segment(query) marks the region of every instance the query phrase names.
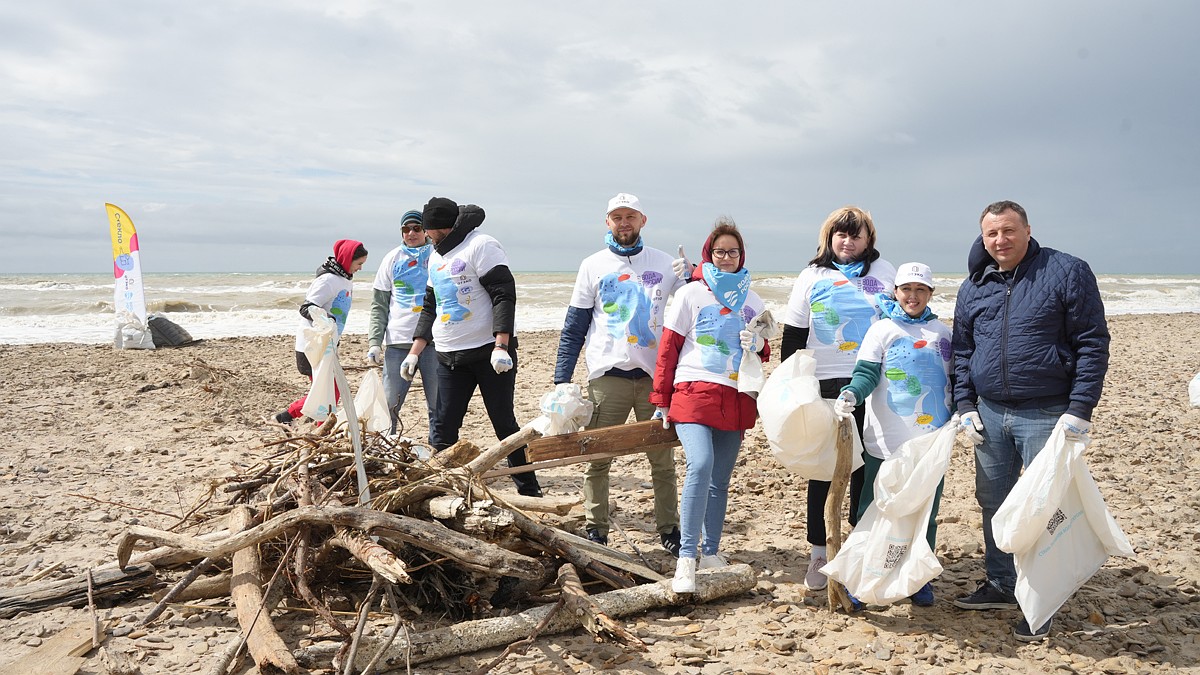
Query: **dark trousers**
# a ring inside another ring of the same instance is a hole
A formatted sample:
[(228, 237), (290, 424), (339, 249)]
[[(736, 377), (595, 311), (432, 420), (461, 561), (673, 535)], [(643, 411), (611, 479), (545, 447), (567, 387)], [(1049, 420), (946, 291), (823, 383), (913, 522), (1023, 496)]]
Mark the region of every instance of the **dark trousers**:
[[(807, 497), (807, 539), (810, 544), (816, 546), (825, 546), (827, 538), (824, 516), (825, 505), (831, 483), (826, 481), (809, 480), (808, 484)], [(858, 523), (858, 506), (864, 484), (864, 469), (861, 467), (851, 473), (849, 489), (850, 508), (849, 513), (849, 522), (852, 527)], [(842, 387), (850, 383), (850, 378), (834, 378), (819, 381), (821, 398), (836, 399), (839, 395)], [(858, 433), (861, 439), (865, 418), (865, 408), (862, 401), (854, 410), (853, 415)]]
[[(514, 413), (514, 397), (517, 366), (516, 338), (510, 341), (509, 353), (513, 361), (513, 368), (505, 373), (496, 373), (490, 362), (492, 344), (479, 348), (454, 352), (438, 352), (437, 416), (430, 437), (435, 450), (442, 450), (459, 441), (459, 433), (474, 392), (478, 388), (497, 438), (501, 440), (521, 430)], [(540, 488), (534, 472), (530, 471), (511, 475), (519, 493), (525, 495), (540, 495)], [(524, 445), (508, 455), (507, 461), (511, 468), (528, 464)]]

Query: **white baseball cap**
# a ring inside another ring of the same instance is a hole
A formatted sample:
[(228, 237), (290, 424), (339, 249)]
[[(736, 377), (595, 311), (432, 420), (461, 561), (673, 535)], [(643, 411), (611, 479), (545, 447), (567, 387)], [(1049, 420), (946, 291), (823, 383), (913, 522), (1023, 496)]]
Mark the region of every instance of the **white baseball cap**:
[(933, 282), (933, 275), (931, 269), (928, 265), (917, 262), (909, 262), (899, 266), (895, 279), (894, 284), (897, 288), (906, 283), (917, 282), (925, 285), (931, 289), (935, 288)]
[(620, 193), (609, 200), (606, 215), (610, 214), (615, 210), (619, 208), (629, 208), (644, 214), (640, 205), (639, 199), (634, 195), (626, 193)]

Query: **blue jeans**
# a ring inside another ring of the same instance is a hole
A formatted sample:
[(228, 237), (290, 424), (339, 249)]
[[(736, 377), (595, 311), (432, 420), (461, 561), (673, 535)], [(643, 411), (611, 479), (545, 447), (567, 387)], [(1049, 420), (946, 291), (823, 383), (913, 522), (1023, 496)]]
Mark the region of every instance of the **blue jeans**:
[[(400, 410), (403, 406), (412, 383), (400, 376), (401, 364), (410, 352), (411, 346), (390, 345), (385, 348), (382, 380), (386, 399), (388, 403), (391, 422), (390, 433), (395, 433)], [(418, 357), (418, 368), (427, 404), (428, 426), (431, 435), (436, 419), (437, 382), (438, 384), (436, 351), (432, 346), (428, 346)]]
[(681, 498), (680, 514), (681, 534), (680, 558), (695, 558), (698, 550), (705, 555), (713, 555), (718, 551), (726, 513), (730, 479), (743, 435), (743, 431), (725, 431), (694, 423), (677, 423), (675, 427), (686, 456), (687, 468)]
[(982, 509), (985, 551), (985, 567), (988, 580), (994, 585), (1007, 592), (1012, 593), (1017, 579), (1013, 556), (997, 548), (992, 530), (992, 520), (997, 510), (1016, 483), (1021, 473), (1044, 447), (1061, 415), (1067, 411), (1067, 404), (1045, 408), (1017, 409), (981, 398), (977, 405), (983, 427), (984, 442), (975, 448), (976, 479), (976, 498)]

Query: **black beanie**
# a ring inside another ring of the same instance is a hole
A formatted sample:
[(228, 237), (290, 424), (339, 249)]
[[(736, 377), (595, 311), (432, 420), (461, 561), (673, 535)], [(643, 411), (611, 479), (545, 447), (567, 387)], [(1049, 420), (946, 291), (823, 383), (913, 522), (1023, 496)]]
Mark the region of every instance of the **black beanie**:
[(424, 207), (422, 213), (422, 219), (425, 229), (452, 229), (459, 215), (459, 207), (457, 203), (447, 198), (439, 197), (433, 197)]

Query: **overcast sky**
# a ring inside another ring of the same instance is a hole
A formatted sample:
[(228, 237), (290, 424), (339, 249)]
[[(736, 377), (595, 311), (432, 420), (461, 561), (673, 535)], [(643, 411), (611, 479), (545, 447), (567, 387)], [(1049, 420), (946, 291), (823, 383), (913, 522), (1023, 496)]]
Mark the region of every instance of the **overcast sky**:
[(939, 273), (961, 273), (984, 205), (1009, 198), (1027, 207), (1035, 239), (1087, 259), (1096, 272), (1196, 273), (1200, 237), (1195, 206), (1200, 189), (1200, 39), (1200, 3), (1188, 2), (643, 2), (230, 2), (122, 2), (41, 0), (0, 3), (0, 216), (10, 272), (106, 272), (112, 269), (105, 201), (126, 209), (139, 231), (144, 272), (309, 271), (324, 258), (336, 238), (362, 239), (373, 254), (368, 270), (399, 241), (399, 216), (436, 195), (482, 206), (488, 214), (482, 229), (504, 243), (515, 271), (568, 270), (602, 245), (605, 202), (620, 190), (638, 194), (647, 215), (646, 242), (672, 252), (682, 242), (694, 255), (716, 216), (731, 215), (745, 233), (751, 270), (798, 270), (813, 256), (819, 224), (836, 207), (853, 203), (873, 212), (885, 259), (926, 261)]

